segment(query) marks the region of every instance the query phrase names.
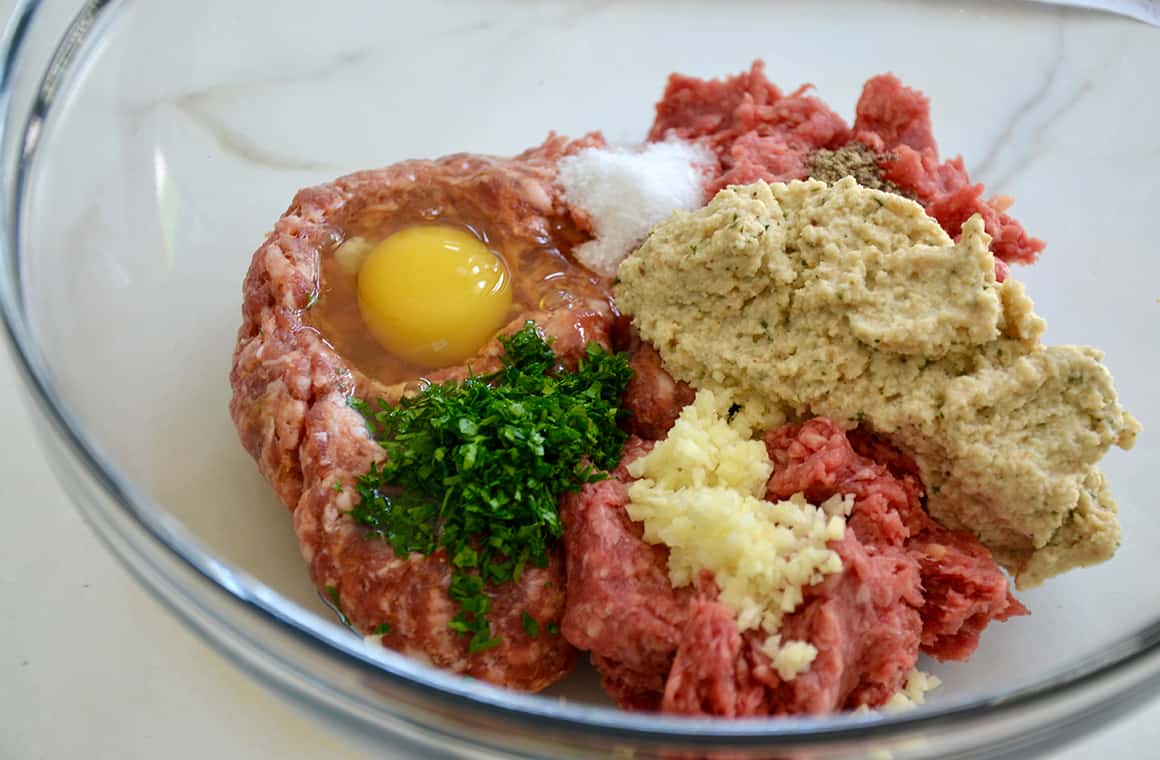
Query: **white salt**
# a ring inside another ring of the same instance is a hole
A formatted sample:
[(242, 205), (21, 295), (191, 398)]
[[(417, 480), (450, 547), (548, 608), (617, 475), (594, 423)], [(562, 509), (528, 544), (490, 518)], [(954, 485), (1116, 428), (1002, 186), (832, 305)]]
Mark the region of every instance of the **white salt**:
[(610, 276), (615, 274), (620, 263), (647, 235), (653, 226), (663, 221), (675, 210), (693, 210), (703, 205), (705, 171), (714, 161), (712, 154), (702, 146), (675, 140), (630, 148), (589, 148), (560, 160), (558, 180), (566, 202), (590, 215), (595, 239), (578, 246), (573, 253), (581, 263), (599, 274)]

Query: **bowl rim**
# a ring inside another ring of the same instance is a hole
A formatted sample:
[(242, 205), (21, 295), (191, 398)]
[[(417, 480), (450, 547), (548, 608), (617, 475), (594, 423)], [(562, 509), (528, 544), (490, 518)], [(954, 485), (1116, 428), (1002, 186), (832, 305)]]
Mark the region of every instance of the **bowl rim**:
[[(1046, 676), (1005, 693), (951, 701), (907, 713), (749, 718), (694, 718), (654, 714), (640, 715), (602, 706), (568, 703), (471, 681), (387, 651), (371, 653), (360, 638), (295, 603), (252, 576), (218, 559), (154, 500), (140, 492), (104, 456), (55, 390), (41, 358), (25, 313), (20, 270), (20, 221), (30, 169), (39, 154), (42, 129), (61, 93), (67, 93), (81, 53), (111, 14), (124, 5), (123, 0), (86, 0), (62, 36), (40, 80), (30, 112), (18, 133), (19, 148), (14, 167), (7, 166), (7, 145), (18, 135), (10, 134), (13, 72), (25, 53), (29, 30), (46, 0), (17, 0), (0, 38), (0, 145), (4, 146), (4, 198), (0, 221), (0, 316), (17, 370), (40, 415), (71, 457), (139, 532), (126, 541), (146, 539), (207, 581), (222, 599), (240, 604), (313, 648), (316, 652), (379, 677), (386, 676), (409, 689), (478, 712), (501, 710), (510, 721), (575, 731), (602, 730), (609, 737), (700, 745), (722, 740), (745, 744), (783, 740), (799, 744), (895, 737), (918, 730), (949, 728), (984, 717), (1004, 717), (1114, 680), (1140, 664), (1151, 690), (1160, 686), (1160, 620), (1124, 636), (1101, 652), (1062, 666)], [(162, 594), (138, 573), (133, 575), (160, 599)], [(200, 612), (218, 620), (219, 614), (203, 606)], [(9, 168), (15, 185), (8, 188)]]

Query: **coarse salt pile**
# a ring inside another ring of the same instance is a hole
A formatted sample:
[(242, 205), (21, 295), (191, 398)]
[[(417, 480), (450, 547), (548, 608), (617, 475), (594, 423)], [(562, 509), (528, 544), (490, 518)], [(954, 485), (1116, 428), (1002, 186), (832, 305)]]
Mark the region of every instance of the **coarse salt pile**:
[(672, 140), (630, 148), (588, 148), (561, 160), (558, 165), (558, 180), (567, 203), (579, 209), (590, 217), (595, 239), (578, 246), (574, 251), (577, 260), (589, 269), (606, 276), (614, 275), (621, 261), (645, 238), (652, 227), (663, 221), (675, 210), (693, 210), (703, 205), (706, 170), (715, 165), (715, 159), (707, 149), (689, 142)]

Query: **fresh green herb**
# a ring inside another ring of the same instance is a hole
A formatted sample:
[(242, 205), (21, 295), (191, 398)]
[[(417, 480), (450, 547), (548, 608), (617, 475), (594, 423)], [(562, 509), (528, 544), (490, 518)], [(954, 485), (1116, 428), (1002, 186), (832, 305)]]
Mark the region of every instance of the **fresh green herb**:
[(537, 638), (539, 633), (539, 627), (537, 622), (530, 614), (525, 611), (522, 615), (523, 628), (530, 638)]
[(326, 594), (330, 601), (335, 611), (339, 616), (341, 623), (348, 627), (352, 627), (352, 623), (343, 611), (341, 606), (339, 592), (336, 586), (330, 585), (326, 585), (325, 590)]
[(389, 634), (391, 630), (391, 626), (388, 622), (384, 622), (375, 627), (372, 632), (375, 636), (376, 635), (380, 636)]
[(558, 624), (554, 622), (549, 622), (546, 627), (547, 632), (551, 635), (559, 635), (560, 630)]
[(333, 484), (332, 489), (337, 493), (343, 493), (343, 484), (340, 479)]
[(449, 595), (460, 607), (449, 627), (469, 637), (472, 652), (497, 646), (486, 617), (492, 605), (485, 586), (519, 579), (528, 562), (545, 568), (549, 545), (563, 534), (557, 506), (561, 493), (601, 479), (618, 462), (626, 435), (617, 425), (621, 418), (620, 399), (632, 372), (627, 360), (592, 343), (575, 372), (562, 371), (550, 346), (531, 322), (513, 336), (503, 339), (503, 367), (492, 375), (470, 377), (461, 384), (434, 385), (393, 407), (380, 400), (374, 410), (368, 403), (352, 399), (387, 456), (356, 481), (360, 502), (351, 512), (352, 518), (389, 543), (397, 555), (445, 550), (453, 568)]
[(931, 490), (933, 495), (938, 495), (941, 491), (941, 487), (937, 485), (934, 485)]

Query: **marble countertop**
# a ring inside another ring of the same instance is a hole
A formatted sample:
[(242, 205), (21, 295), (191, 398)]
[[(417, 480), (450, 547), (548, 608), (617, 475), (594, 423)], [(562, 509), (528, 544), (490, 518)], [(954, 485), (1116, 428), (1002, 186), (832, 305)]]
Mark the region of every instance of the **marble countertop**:
[[(144, 592), (91, 533), (52, 474), (42, 452), (33, 415), (6, 347), (0, 349), (0, 412), (5, 434), (0, 437), (0, 499), (8, 519), (0, 538), (0, 555), (6, 560), (0, 582), (0, 716), (0, 759), (69, 758), (256, 759), (405, 757), (387, 745), (368, 750), (269, 693), (203, 643)], [(1055, 755), (1053, 760), (1078, 760), (1090, 757), (1149, 758), (1160, 744), (1160, 699)], [(332, 172), (330, 166), (295, 164), (278, 168), (279, 153), (259, 150), (261, 142), (241, 143), (216, 119), (213, 101), (186, 97), (173, 119), (201, 126), (217, 143), (213, 156), (267, 164), (290, 173)], [(1020, 124), (1021, 117), (1042, 112), (1049, 121), (1089, 92), (1085, 80), (1072, 89), (1056, 83), (1057, 64), (1050, 64), (1038, 90), (1030, 91), (1010, 123), (996, 127), (1001, 138), (1011, 133), (1032, 145), (1040, 131)], [(981, 158), (990, 175), (1006, 178), (1020, 162), (1001, 151)], [(13, 0), (0, 0), (0, 19), (7, 18)], [(1044, 60), (1058, 59), (1046, 45)], [(241, 226), (251, 230), (257, 225), (248, 219)], [(1058, 80), (1071, 87), (1066, 71)], [(1140, 5), (1154, 12), (1154, 4), (1141, 1)]]

